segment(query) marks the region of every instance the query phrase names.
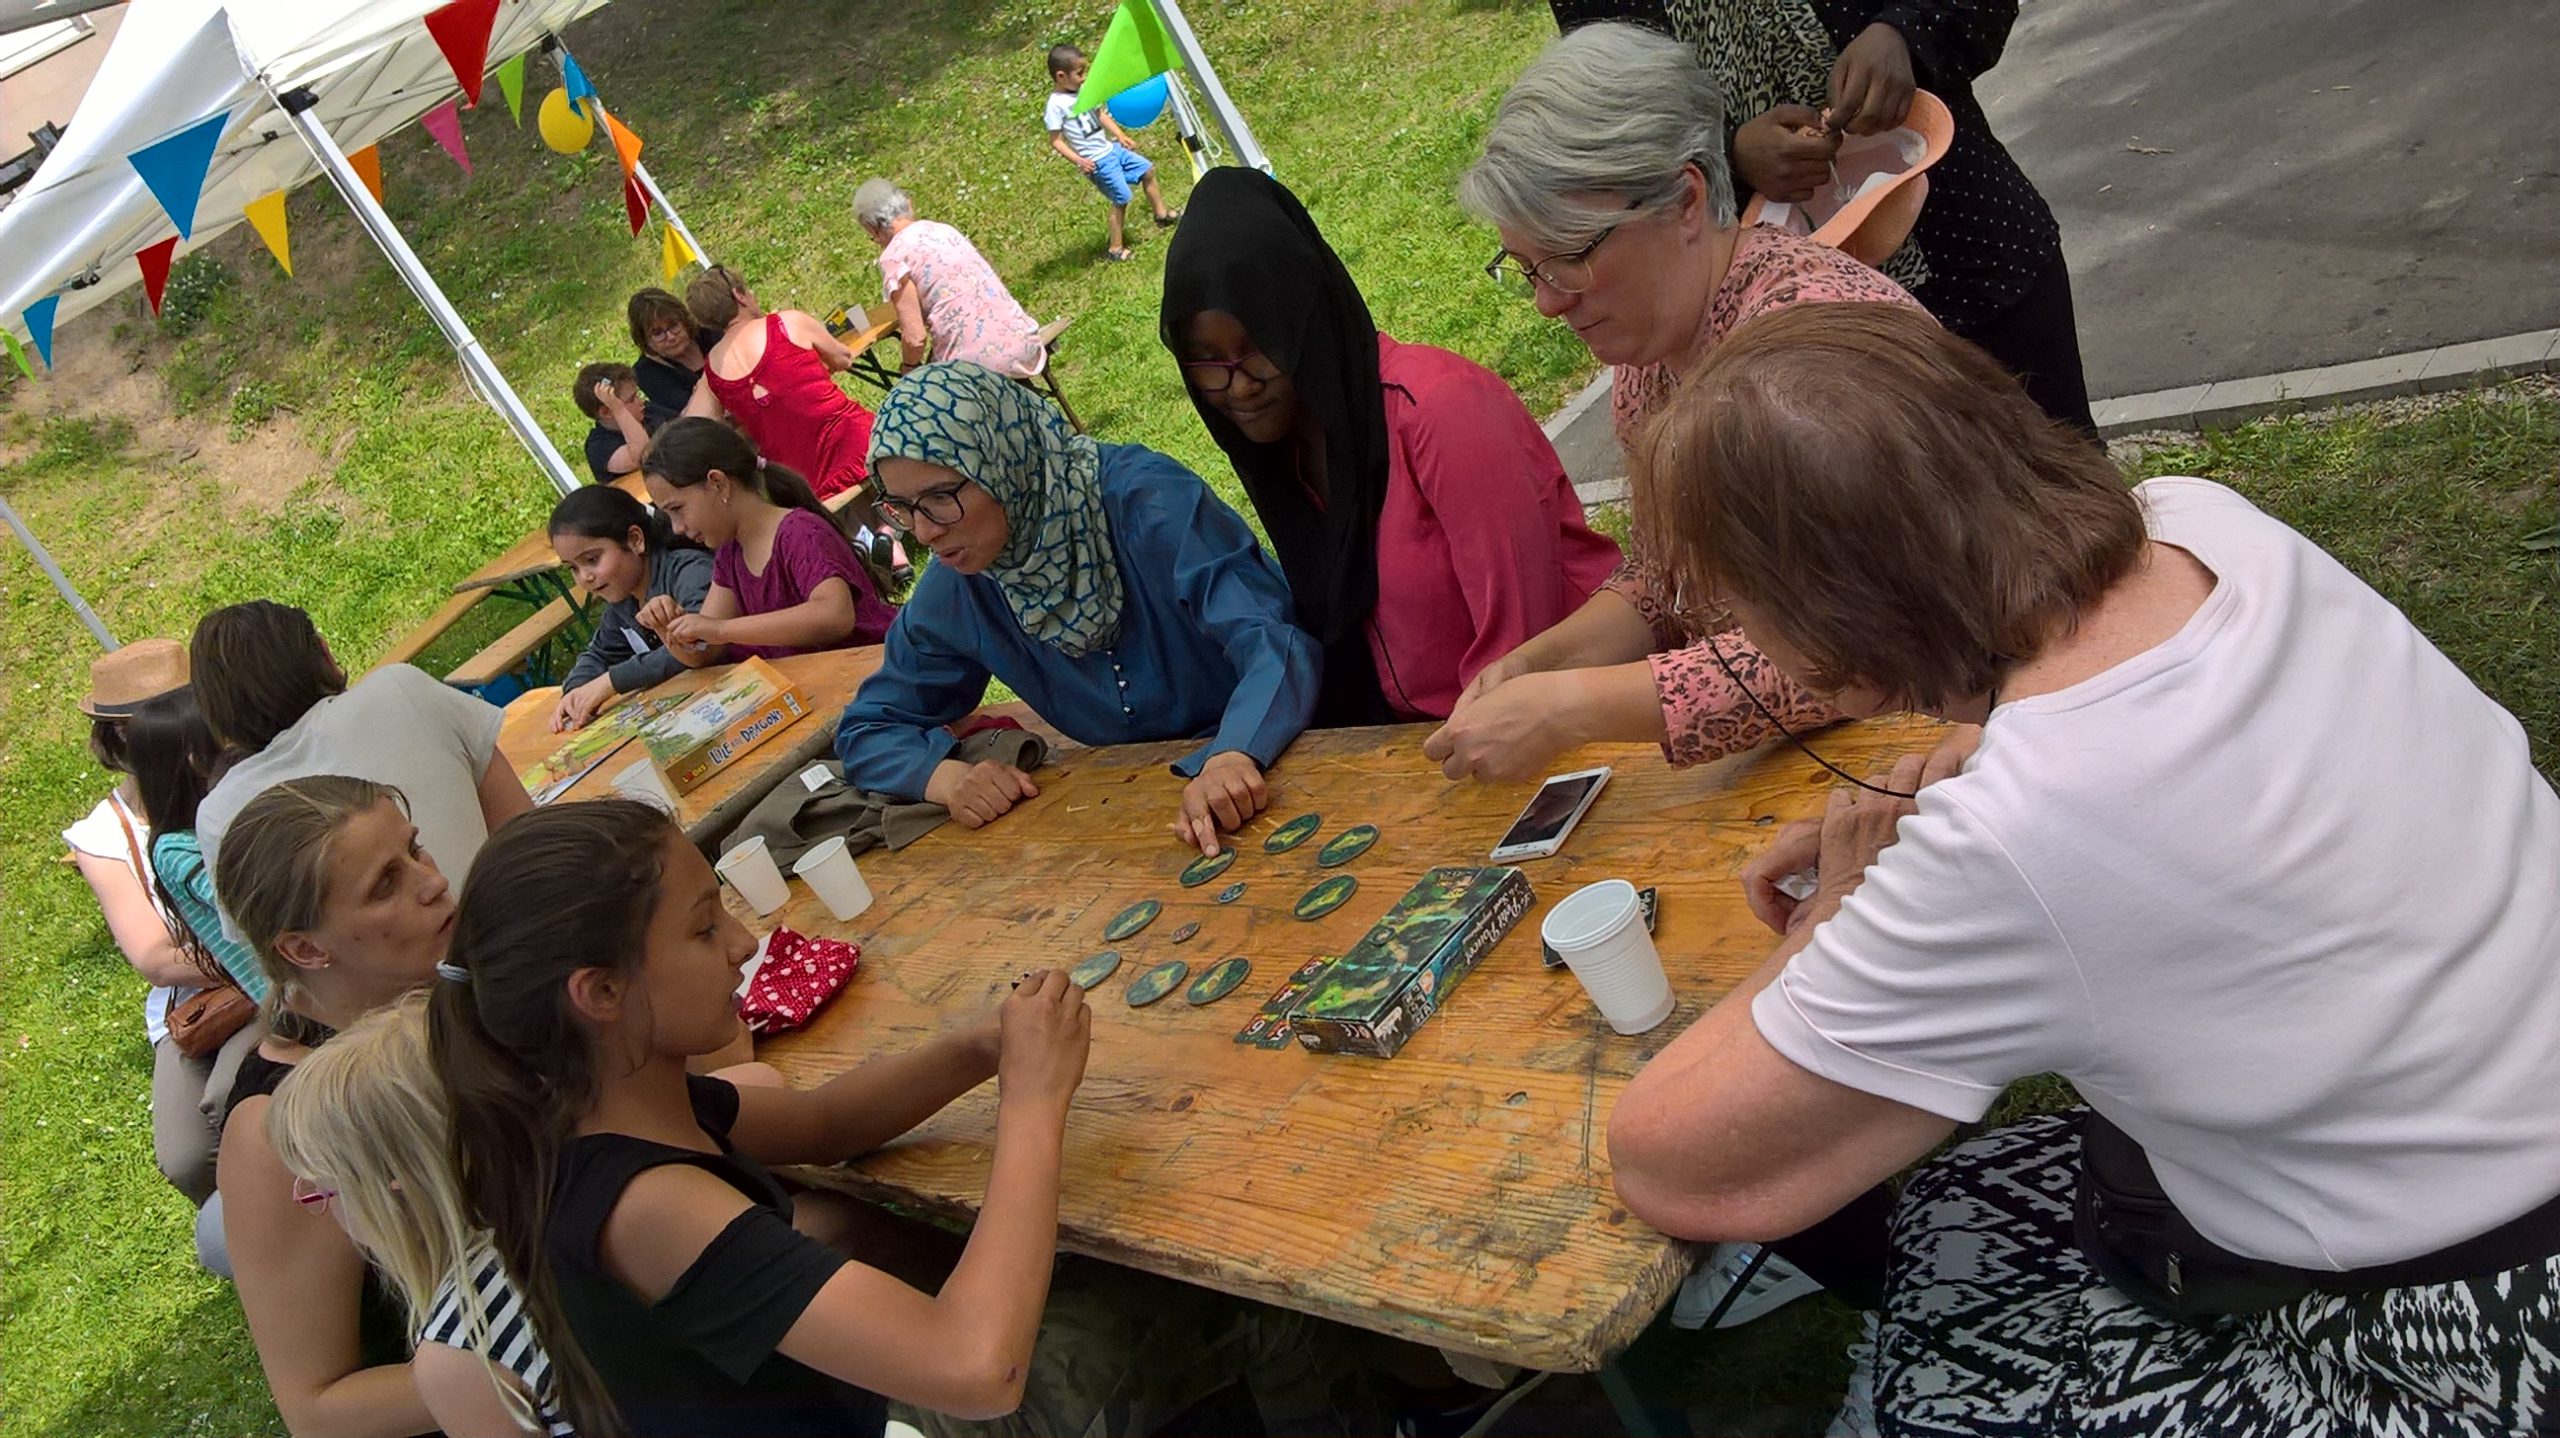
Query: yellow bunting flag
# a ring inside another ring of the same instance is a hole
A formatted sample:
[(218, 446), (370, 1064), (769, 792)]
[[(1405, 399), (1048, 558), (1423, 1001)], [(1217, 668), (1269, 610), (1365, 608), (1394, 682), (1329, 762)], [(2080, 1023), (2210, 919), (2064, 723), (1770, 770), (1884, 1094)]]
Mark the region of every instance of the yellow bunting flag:
[(244, 205), (243, 213), (285, 273), (290, 277), (292, 269), (286, 214), (286, 192), (280, 190)]
[(662, 225), (662, 268), (665, 280), (671, 284), (687, 263), (696, 262), (700, 258), (673, 224)]
[(346, 157), (378, 205), (382, 202), (384, 192), (380, 157), (377, 146), (368, 146)]

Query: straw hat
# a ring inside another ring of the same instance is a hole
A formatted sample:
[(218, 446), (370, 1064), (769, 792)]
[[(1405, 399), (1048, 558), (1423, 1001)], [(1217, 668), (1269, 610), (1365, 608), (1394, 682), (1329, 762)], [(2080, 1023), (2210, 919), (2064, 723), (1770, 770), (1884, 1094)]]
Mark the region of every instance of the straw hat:
[[(1914, 90), (1909, 110), (1898, 128), (1879, 135), (1845, 138), (1836, 167), (1847, 170), (1855, 158), (1859, 171), (1870, 171), (1876, 161), (1884, 161), (1883, 171), (1861, 187), (1856, 196), (1812, 229), (1800, 207), (1754, 197), (1741, 218), (1744, 224), (1768, 224), (1802, 234), (1810, 230), (1810, 238), (1872, 266), (1880, 264), (1905, 242), (1919, 215), (1928, 187), (1924, 172), (1946, 154), (1954, 139), (1954, 119), (1942, 101), (1925, 90)], [(1907, 154), (1893, 158), (1890, 148), (1898, 143)]]
[(177, 641), (163, 638), (137, 640), (95, 659), (91, 666), (91, 691), (77, 706), (90, 717), (111, 719), (129, 716), (145, 701), (188, 686), (190, 673), (187, 649)]

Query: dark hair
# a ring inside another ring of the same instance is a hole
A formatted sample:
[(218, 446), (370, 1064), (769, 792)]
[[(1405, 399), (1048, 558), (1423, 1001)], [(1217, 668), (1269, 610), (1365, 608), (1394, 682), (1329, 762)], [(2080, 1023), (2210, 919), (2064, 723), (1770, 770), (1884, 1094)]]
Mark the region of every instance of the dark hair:
[(1072, 43), (1062, 43), (1052, 46), (1047, 55), (1048, 72), (1053, 76), (1061, 75), (1087, 59), (1085, 52)]
[(661, 810), (631, 800), (609, 799), (556, 805), (517, 817), (489, 836), (466, 881), (446, 962), (467, 977), (435, 983), (429, 1005), (429, 1041), (449, 1106), (453, 1162), (466, 1203), (492, 1239), (550, 1357), (561, 1410), (580, 1434), (601, 1438), (623, 1431), (618, 1412), (565, 1320), (545, 1242), (562, 1152), (597, 1090), (594, 1049), (574, 1010), (568, 986), (574, 973), (593, 966), (628, 974), (642, 964), (669, 841), (682, 836)]
[(724, 265), (712, 265), (689, 284), (685, 296), (685, 306), (694, 324), (716, 329), (725, 329), (736, 320), (741, 308), (735, 294), (748, 288), (745, 281)]
[(127, 719), (123, 739), (138, 797), (150, 825), (143, 860), (172, 940), (211, 984), (229, 981), (216, 960), (169, 900), (153, 859), (162, 836), (192, 831), (221, 749), (190, 688), (182, 688), (141, 701)]
[(1744, 599), (1808, 663), (1815, 687), (1873, 686), (1903, 705), (1936, 709), (1986, 693), (2070, 626), (2139, 561), (2148, 537), (2140, 507), (2112, 462), (2081, 433), (2050, 421), (1996, 362), (1913, 307), (1872, 303), (1803, 304), (1751, 320), (1717, 345), (1638, 440), (1633, 456), (1636, 527), (1686, 594)]
[(192, 683), (204, 717), (227, 749), (241, 753), (258, 753), (323, 699), (344, 692), (346, 683), (309, 616), (301, 609), (265, 599), (215, 609), (199, 622), (189, 644)]
[(650, 287), (634, 292), (627, 305), (627, 320), (635, 346), (644, 355), (655, 353), (649, 346), (648, 332), (664, 320), (672, 319), (686, 325), (690, 334), (693, 321), (683, 300), (663, 288)]
[(631, 365), (614, 362), (594, 362), (581, 367), (573, 383), (573, 399), (581, 413), (592, 420), (602, 419), (603, 407), (593, 391), (599, 383), (610, 381), (617, 386), (625, 380), (635, 378)]
[(893, 583), (842, 515), (826, 508), (804, 477), (788, 466), (760, 460), (753, 442), (732, 426), (700, 415), (676, 419), (659, 429), (641, 466), (644, 474), (682, 490), (702, 484), (714, 469), (780, 507), (804, 510), (819, 517), (846, 539), (878, 594), (886, 597)]
[(124, 733), (125, 716), (91, 716), (88, 746), (92, 757), (105, 769), (113, 773), (130, 774), (132, 761), (127, 751)]

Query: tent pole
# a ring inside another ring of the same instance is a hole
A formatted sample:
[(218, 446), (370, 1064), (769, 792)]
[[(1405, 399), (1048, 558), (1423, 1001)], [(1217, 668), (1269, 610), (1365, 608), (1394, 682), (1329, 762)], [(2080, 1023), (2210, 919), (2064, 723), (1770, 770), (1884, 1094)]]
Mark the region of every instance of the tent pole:
[(112, 651), (120, 646), (105, 626), (67, 579), (48, 552), (5, 498), (0, 498), (0, 515), (81, 621), (105, 649)]
[(362, 181), (316, 114), (316, 98), (307, 88), (281, 94), (261, 80), (371, 237), (437, 325), (475, 389), (499, 414), (558, 491), (565, 494), (580, 487), (581, 480), (566, 462)]
[(1178, 0), (1152, 0), (1170, 40), (1182, 57), (1184, 67), (1200, 84), (1206, 105), (1239, 162), (1270, 174), (1272, 166), (1253, 135), (1247, 122), (1228, 96), (1187, 21)]

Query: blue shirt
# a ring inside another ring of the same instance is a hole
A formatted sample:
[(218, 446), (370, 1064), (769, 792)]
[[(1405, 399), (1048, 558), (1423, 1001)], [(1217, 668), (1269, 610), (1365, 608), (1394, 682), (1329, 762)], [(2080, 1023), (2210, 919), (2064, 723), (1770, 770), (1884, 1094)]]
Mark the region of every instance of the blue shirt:
[(207, 951), (253, 1001), (265, 1005), (270, 985), (253, 953), (242, 941), (226, 936), (215, 901), (214, 889), (195, 831), (178, 831), (162, 834), (152, 847), (152, 864), (163, 894)]
[(1139, 446), (1105, 445), (1100, 448), (1103, 502), (1125, 594), (1115, 647), (1074, 658), (1025, 634), (991, 579), (936, 565), (927, 570), (886, 637), (881, 668), (863, 683), (839, 723), (834, 746), (851, 786), (913, 800), (957, 743), (944, 726), (971, 713), (983, 699), (990, 677), (1003, 681), (1043, 719), (1080, 744), (1107, 745), (1210, 736), (1203, 746), (1173, 767), (1187, 779), (1215, 753), (1240, 750), (1267, 768), (1305, 727), (1315, 707), (1320, 665), (1319, 644), (1294, 624), (1285, 580), (1239, 515), (1178, 462)]

